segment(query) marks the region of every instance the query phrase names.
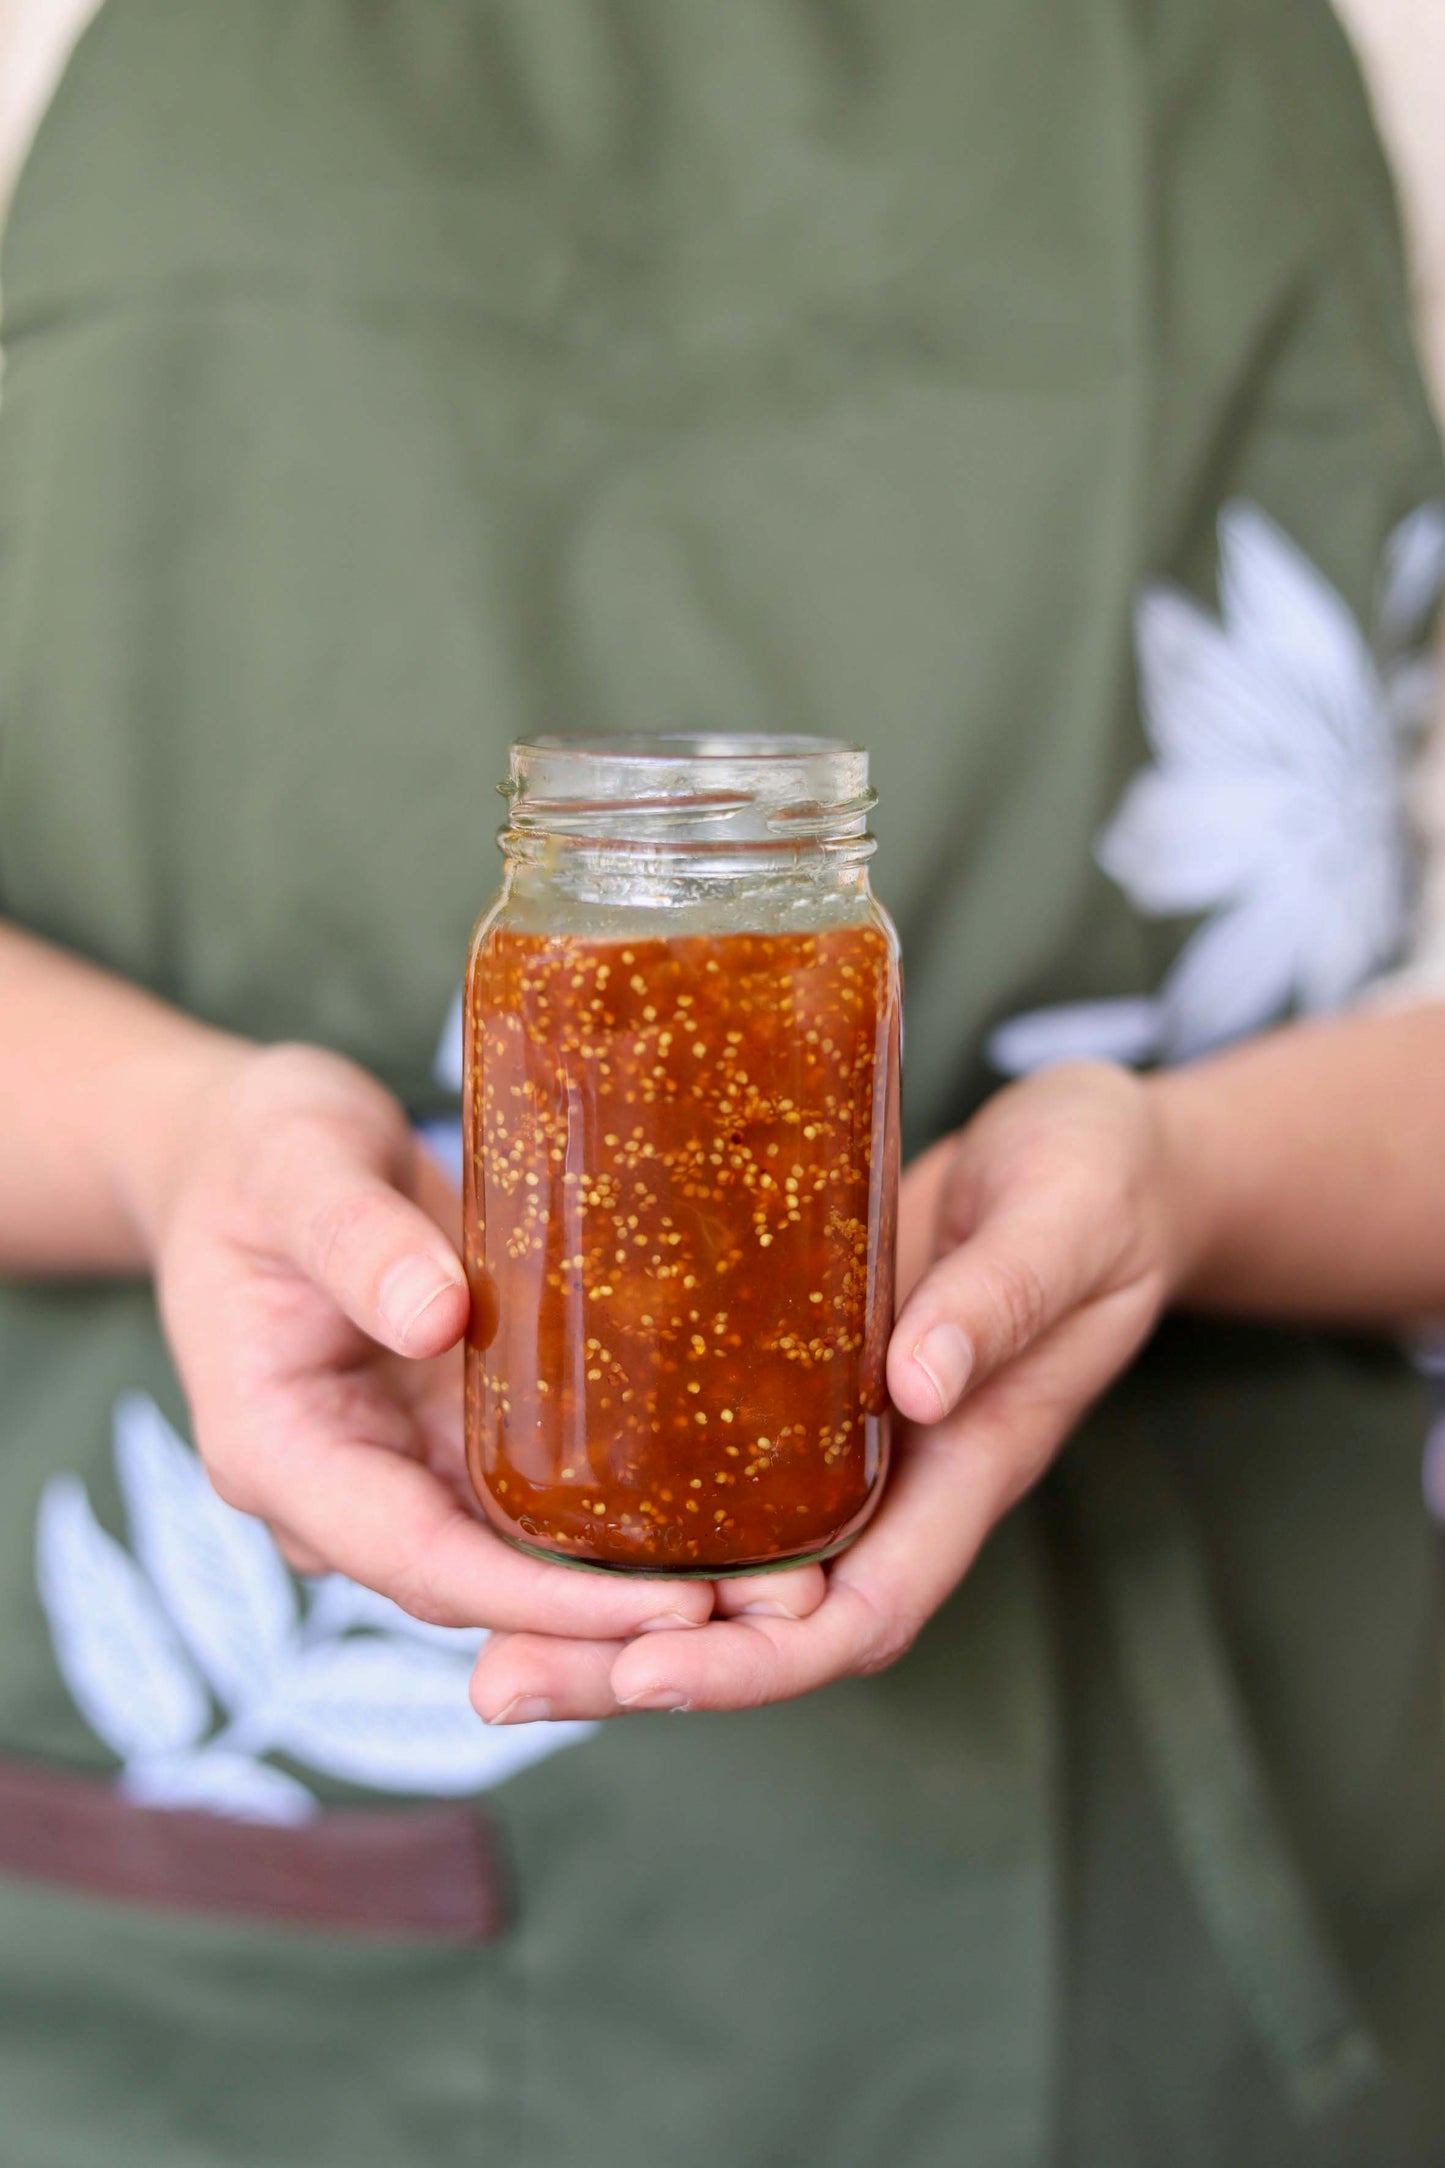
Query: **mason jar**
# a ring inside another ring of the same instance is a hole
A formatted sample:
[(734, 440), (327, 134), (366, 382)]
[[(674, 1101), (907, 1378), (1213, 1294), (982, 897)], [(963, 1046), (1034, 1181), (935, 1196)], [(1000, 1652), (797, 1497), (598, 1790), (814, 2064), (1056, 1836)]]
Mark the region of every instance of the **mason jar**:
[(549, 1559), (636, 1573), (714, 1577), (827, 1558), (855, 1537), (876, 1505), (889, 1461), (885, 1358), (892, 1317), (898, 1157), (900, 986), (897, 935), (871, 891), (867, 753), (855, 745), (801, 736), (541, 737), (511, 750), (504, 883), (473, 938), (466, 989), (465, 1255), (473, 1301), (465, 1359), (469, 1471), (490, 1524), (513, 1544)]

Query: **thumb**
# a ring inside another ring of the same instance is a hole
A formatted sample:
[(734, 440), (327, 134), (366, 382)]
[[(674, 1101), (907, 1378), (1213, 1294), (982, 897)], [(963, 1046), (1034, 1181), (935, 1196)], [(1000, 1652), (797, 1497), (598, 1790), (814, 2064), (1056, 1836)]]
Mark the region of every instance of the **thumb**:
[(458, 1254), (433, 1217), (382, 1176), (355, 1139), (318, 1122), (308, 1123), (304, 1151), (291, 1154), (288, 1178), (277, 1185), (276, 1214), (277, 1247), (282, 1256), (330, 1296), (355, 1326), (402, 1356), (436, 1356), (462, 1336), (470, 1310), (467, 1284)]
[(1091, 1248), (1060, 1198), (1041, 1197), (1002, 1205), (924, 1275), (906, 1302), (895, 1325), (889, 1348), (888, 1381), (894, 1405), (905, 1418), (923, 1424), (938, 1422), (952, 1411), (966, 1390), (1009, 1363), (1089, 1295), (1097, 1276)]

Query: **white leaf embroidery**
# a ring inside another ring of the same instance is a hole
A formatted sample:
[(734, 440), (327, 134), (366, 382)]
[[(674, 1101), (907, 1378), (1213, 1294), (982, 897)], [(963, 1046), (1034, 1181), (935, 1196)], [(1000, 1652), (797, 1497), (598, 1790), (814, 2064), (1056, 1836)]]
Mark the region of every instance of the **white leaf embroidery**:
[(431, 1646), (452, 1651), (471, 1662), (488, 1636), (484, 1629), (440, 1627), (414, 1618), (393, 1601), (337, 1573), (312, 1582), (313, 1596), (306, 1623), (308, 1639), (331, 1637), (353, 1628), (398, 1633), (412, 1637)]
[[(1402, 742), (1428, 698), (1422, 667), (1398, 642), (1422, 624), (1445, 571), (1445, 507), (1427, 507), (1393, 537), (1382, 587), (1381, 670), (1343, 598), (1257, 506), (1232, 503), (1220, 515), (1219, 619), (1168, 586), (1146, 591), (1136, 613), (1141, 702), (1154, 764), (1133, 778), (1095, 846), (1098, 862), (1144, 916), (1204, 915), (1152, 999), (1070, 1004), (1006, 1021), (988, 1042), (991, 1059), (1007, 1074), (1087, 1055), (1119, 1060), (1188, 1058), (1296, 1011), (1327, 1014), (1345, 1007), (1399, 953), (1409, 913), (1409, 865), (1403, 800)], [(1143, 1021), (1151, 1007), (1159, 1025), (1151, 1035)]]
[(217, 1496), (197, 1456), (179, 1438), (149, 1397), (132, 1393), (117, 1403), (114, 1419), (115, 1454), (135, 1551), (187, 1645), (219, 1696), (232, 1710), (242, 1707), (285, 1656), (297, 1619), (292, 1583), (265, 1525), (229, 1507)]
[(131, 1762), (121, 1776), (120, 1789), (134, 1803), (163, 1808), (204, 1810), (237, 1820), (296, 1825), (313, 1817), (319, 1810), (315, 1797), (297, 1780), (249, 1757), (212, 1744), (190, 1753), (142, 1757)]
[(304, 1652), (278, 1683), (266, 1715), (274, 1747), (337, 1778), (378, 1789), (411, 1793), (462, 1794), (490, 1786), (565, 1743), (588, 1735), (596, 1726), (560, 1723), (492, 1730), (482, 1724), (467, 1699), (468, 1667), (441, 1651), (396, 1636), (369, 1635), (321, 1644)]
[(153, 1592), (125, 1551), (96, 1521), (83, 1485), (74, 1476), (57, 1476), (47, 1484), (41, 1501), (37, 1534), (37, 1578), (59, 1665), (76, 1705), (98, 1735), (122, 1758), (173, 1751), (196, 1742), (208, 1725), (211, 1711), (205, 1691)]
[[(156, 1805), (203, 1807), (239, 1818), (294, 1822), (319, 1809), (307, 1786), (261, 1759), (279, 1751), (350, 1783), (402, 1794), (456, 1796), (488, 1788), (596, 1731), (592, 1723), (562, 1722), (489, 1730), (469, 1707), (467, 1688), (484, 1630), (431, 1627), (339, 1574), (308, 1582), (304, 1615), (269, 1530), (218, 1500), (197, 1458), (144, 1395), (118, 1402), (113, 1427), (116, 1460), (134, 1541), (146, 1572), (95, 1522), (83, 1485), (74, 1477), (55, 1478), (42, 1499), (36, 1567), (60, 1668), (82, 1714), (125, 1764), (120, 1781), (129, 1796)], [(461, 1084), (462, 1002), (457, 996), (438, 1050), (437, 1079), (455, 1090)], [(420, 1125), (422, 1140), (460, 1180), (461, 1126), (455, 1119)], [(231, 1715), (209, 1740), (213, 1713), (201, 1672)]]

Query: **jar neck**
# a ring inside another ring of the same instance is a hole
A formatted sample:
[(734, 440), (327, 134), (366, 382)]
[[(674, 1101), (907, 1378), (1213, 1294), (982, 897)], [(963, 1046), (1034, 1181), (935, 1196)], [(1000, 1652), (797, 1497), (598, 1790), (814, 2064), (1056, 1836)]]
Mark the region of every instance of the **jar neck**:
[(869, 898), (869, 864), (874, 848), (871, 838), (855, 839), (846, 844), (760, 848), (678, 845), (660, 847), (568, 837), (525, 835), (509, 831), (503, 836), (506, 893), (518, 902), (553, 897), (620, 908), (659, 909), (695, 904), (702, 909), (730, 898), (734, 906), (753, 898), (767, 914), (811, 903), (823, 908), (830, 899)]
[(508, 893), (519, 900), (545, 894), (612, 907), (717, 909), (720, 899), (750, 901), (767, 916), (868, 893), (867, 865), (874, 848), (866, 820), (874, 802), (865, 750), (840, 741), (798, 736), (545, 737), (513, 746), (505, 792), (512, 816), (500, 839), (507, 862)]
[(511, 823), (502, 841), (509, 855), (520, 855), (530, 839), (569, 840), (600, 850), (629, 847), (656, 854), (679, 850), (706, 862), (735, 853), (789, 855), (867, 844), (867, 817), (876, 799), (868, 781), (868, 756), (861, 747), (823, 739), (781, 736), (658, 737), (545, 738), (513, 745), (505, 794), (511, 805)]

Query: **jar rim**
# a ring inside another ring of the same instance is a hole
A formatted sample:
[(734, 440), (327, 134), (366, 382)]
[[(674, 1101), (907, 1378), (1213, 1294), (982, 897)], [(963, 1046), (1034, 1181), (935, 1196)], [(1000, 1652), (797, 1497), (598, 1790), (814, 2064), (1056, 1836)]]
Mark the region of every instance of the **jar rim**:
[(877, 797), (869, 782), (869, 754), (864, 746), (808, 734), (694, 733), (549, 734), (513, 743), (502, 793), (510, 805), (510, 821), (501, 838), (505, 854), (514, 858), (533, 838), (615, 851), (631, 846), (714, 857), (760, 849), (780, 858), (793, 851), (871, 850), (866, 821)]
[(834, 756), (866, 756), (866, 748), (858, 741), (805, 733), (688, 733), (676, 732), (590, 733), (548, 732), (515, 741), (511, 749), (513, 760), (530, 752), (564, 754), (568, 757), (639, 763), (710, 761), (794, 760)]

